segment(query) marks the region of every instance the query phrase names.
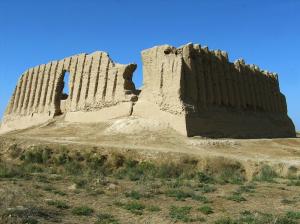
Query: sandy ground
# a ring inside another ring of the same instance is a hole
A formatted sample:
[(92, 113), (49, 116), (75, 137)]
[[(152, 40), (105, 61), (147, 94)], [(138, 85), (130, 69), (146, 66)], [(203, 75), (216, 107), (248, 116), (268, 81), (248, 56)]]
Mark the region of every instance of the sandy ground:
[[(41, 223), (107, 223), (97, 221), (97, 214), (110, 214), (120, 221), (115, 223), (184, 223), (171, 216), (170, 210), (172, 206), (180, 207), (187, 206), (191, 208), (189, 216), (195, 218), (199, 217), (206, 220), (193, 223), (213, 223), (223, 217), (239, 218), (244, 211), (256, 215), (262, 213), (281, 215), (289, 211), (300, 212), (299, 184), (290, 185), (290, 182), (295, 180), (282, 178), (291, 175), (300, 175), (300, 138), (286, 139), (209, 139), (198, 137), (188, 138), (180, 135), (167, 126), (154, 121), (132, 117), (128, 119), (118, 119), (105, 123), (89, 124), (65, 123), (62, 116), (45, 124), (24, 130), (15, 131), (0, 136), (0, 161), (13, 161), (8, 146), (16, 143), (24, 146), (40, 144), (60, 147), (66, 145), (68, 149), (82, 152), (90, 150), (97, 150), (107, 152), (119, 152), (124, 153), (129, 157), (159, 161), (169, 161), (188, 156), (213, 169), (223, 169), (222, 164), (239, 162), (244, 170), (249, 181), (255, 176), (264, 164), (270, 165), (280, 176), (273, 182), (247, 182), (240, 184), (230, 184), (209, 183), (216, 190), (209, 192), (201, 192), (201, 183), (194, 180), (184, 180), (177, 186), (178, 179), (158, 179), (146, 181), (130, 181), (126, 179), (117, 179), (112, 176), (74, 176), (61, 173), (52, 174), (46, 172), (29, 174), (29, 178), (0, 178), (0, 210), (4, 213), (8, 211), (29, 211), (32, 217), (36, 219)], [(166, 193), (171, 189), (192, 192), (206, 197), (209, 202), (198, 201), (190, 197), (183, 200), (177, 200)], [(123, 204), (133, 202), (139, 203), (145, 206), (142, 215), (135, 214), (125, 209)], [(91, 216), (77, 216), (72, 213), (73, 208), (86, 205), (95, 210)], [(250, 185), (255, 186), (248, 191), (244, 190), (241, 194), (245, 199), (240, 202), (229, 199), (230, 195)], [(125, 195), (133, 190), (152, 197), (136, 199)], [(49, 204), (52, 199), (67, 203), (69, 208), (61, 209)], [(213, 214), (203, 214), (198, 209), (203, 206), (210, 206), (213, 210)], [(6, 223), (10, 220), (14, 223), (20, 223), (9, 217), (2, 219), (0, 211), (0, 223)], [(76, 187), (76, 182), (87, 179), (87, 184), (82, 187)], [(159, 207), (159, 211), (149, 211), (150, 206)], [(290, 223), (297, 223), (300, 219), (295, 221)]]
[(144, 156), (154, 158), (159, 156), (161, 159), (161, 153), (167, 153), (168, 157), (172, 154), (175, 155), (184, 153), (199, 158), (203, 158), (211, 160), (223, 158), (231, 160), (238, 161), (244, 165), (248, 176), (252, 176), (261, 164), (267, 163), (273, 166), (277, 172), (284, 176), (287, 175), (291, 167), (297, 169), (300, 173), (300, 138), (270, 139), (209, 139), (198, 137), (186, 138), (165, 125), (152, 120), (143, 119), (135, 117), (118, 119), (105, 123), (88, 124), (72, 123), (65, 123), (62, 116), (43, 125), (28, 129), (17, 131), (2, 135), (4, 137), (37, 142), (47, 142), (63, 144), (70, 144), (96, 146), (106, 148), (111, 148), (125, 150), (132, 150)]

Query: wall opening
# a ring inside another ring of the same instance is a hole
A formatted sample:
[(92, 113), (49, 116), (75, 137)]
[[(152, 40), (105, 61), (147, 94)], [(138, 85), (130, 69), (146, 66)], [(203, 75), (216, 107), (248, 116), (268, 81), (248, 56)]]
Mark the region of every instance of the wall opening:
[(67, 103), (69, 96), (69, 80), (70, 74), (68, 71), (64, 70), (61, 74), (58, 79), (58, 82), (56, 87), (55, 96), (55, 103), (54, 101), (55, 107), (55, 114), (53, 115), (60, 115), (65, 113), (67, 109)]
[(61, 81), (63, 83), (61, 83), (60, 100), (60, 113), (63, 114), (66, 112), (67, 102), (67, 100), (69, 96), (69, 81), (70, 73), (68, 71), (64, 71), (63, 73), (63, 77)]
[(63, 81), (63, 88), (62, 97), (63, 99), (61, 100), (64, 100), (68, 98), (69, 94), (69, 81), (70, 73), (67, 71), (65, 71), (63, 75), (64, 76)]

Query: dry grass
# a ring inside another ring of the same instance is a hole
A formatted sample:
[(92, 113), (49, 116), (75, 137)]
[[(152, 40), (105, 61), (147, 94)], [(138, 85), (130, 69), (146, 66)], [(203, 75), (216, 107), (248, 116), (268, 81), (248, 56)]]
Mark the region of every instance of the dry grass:
[(222, 171), (206, 169), (201, 169), (197, 160), (188, 158), (158, 163), (130, 158), (121, 153), (107, 154), (95, 149), (78, 151), (65, 147), (55, 149), (48, 146), (39, 145), (21, 149), (17, 146), (11, 147), (16, 151), (0, 162), (0, 201), (0, 223), (51, 223), (55, 222), (68, 223), (90, 223), (94, 224), (115, 223), (171, 223), (175, 222), (204, 223), (275, 223), (280, 223), (293, 224), (300, 221), (300, 190), (298, 186), (298, 176), (291, 179), (281, 179), (268, 167), (263, 168), (254, 182), (246, 182), (242, 168), (239, 164), (222, 165)]

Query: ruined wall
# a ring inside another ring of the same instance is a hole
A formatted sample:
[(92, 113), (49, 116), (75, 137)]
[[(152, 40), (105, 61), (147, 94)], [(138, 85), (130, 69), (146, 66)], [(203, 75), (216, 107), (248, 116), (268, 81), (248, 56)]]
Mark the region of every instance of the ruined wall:
[[(140, 94), (135, 88), (132, 78), (133, 73), (136, 68), (135, 64), (122, 65), (114, 63), (110, 58), (107, 53), (98, 51), (91, 54), (79, 54), (58, 61), (54, 61), (28, 69), (21, 76), (6, 110), (0, 131), (19, 129), (42, 123), (61, 113), (65, 113), (64, 120), (74, 122), (97, 122), (106, 121), (110, 119), (133, 115), (167, 123), (173, 128), (184, 135), (191, 136), (198, 135), (212, 137), (254, 138), (273, 137), (295, 137), (295, 129), (293, 123), (287, 115), (287, 107), (285, 97), (280, 91), (277, 74), (260, 70), (256, 65), (248, 65), (241, 59), (231, 63), (226, 52), (218, 50), (214, 51), (196, 44), (188, 44), (178, 48), (167, 45), (158, 46), (142, 51), (144, 85)], [(69, 72), (69, 95), (66, 100), (62, 93), (65, 72)]]
[(156, 47), (142, 51), (143, 69), (143, 88), (142, 93), (143, 99), (156, 104), (159, 105), (162, 110), (168, 111), (175, 114), (182, 113), (183, 109), (181, 103), (181, 90), (180, 92), (181, 85), (180, 83), (182, 78), (181, 74), (183, 64), (182, 57), (174, 52), (170, 53), (173, 49), (167, 45), (162, 45), (164, 46)]
[[(117, 104), (121, 102), (130, 101), (130, 94), (134, 94), (136, 90), (132, 80), (133, 73), (136, 68), (135, 64), (124, 65), (114, 63), (105, 52), (97, 51), (91, 54), (79, 54), (57, 61), (52, 61), (48, 63), (31, 68), (24, 72), (20, 78), (6, 110), (3, 121), (2, 126), (10, 125), (7, 123), (21, 122), (23, 117), (28, 126), (35, 124), (35, 121), (39, 122), (39, 117), (43, 121), (61, 113), (60, 107), (64, 76), (65, 72), (70, 72), (69, 83), (65, 84), (69, 86), (69, 95), (64, 105), (67, 112), (82, 111), (94, 111)], [(10, 124), (16, 126), (19, 124)], [(35, 117), (30, 119), (27, 117)]]
[(278, 78), (277, 74), (272, 73), (265, 71), (261, 71), (256, 65), (246, 65), (242, 59), (231, 63), (228, 60), (228, 56), (226, 52), (218, 50), (214, 51), (209, 51), (207, 47), (202, 48), (198, 45), (188, 44), (181, 49), (184, 63), (183, 71), (185, 80), (182, 94), (185, 102), (190, 103), (196, 106), (194, 109), (200, 111), (211, 106), (218, 106), (244, 110), (249, 111), (268, 112), (286, 114), (287, 110), (284, 95), (280, 93)]
[[(146, 107), (145, 101), (157, 106), (159, 110), (174, 115), (179, 115), (178, 119), (172, 118), (169, 125), (179, 127), (181, 132), (191, 136), (200, 134), (212, 137), (268, 137), (295, 136), (295, 130), (292, 122), (287, 115), (287, 107), (284, 95), (280, 92), (277, 74), (260, 70), (256, 65), (248, 65), (241, 59), (233, 63), (229, 62), (227, 53), (219, 50), (211, 51), (206, 47), (202, 47), (198, 44), (188, 44), (178, 48), (167, 45), (160, 46), (142, 51), (143, 64), (144, 84), (142, 93), (139, 99), (145, 105), (140, 107)], [(139, 107), (140, 101), (136, 105)], [(147, 116), (144, 112), (142, 116)], [(175, 124), (180, 122), (185, 124)], [(138, 108), (139, 112), (143, 109)]]

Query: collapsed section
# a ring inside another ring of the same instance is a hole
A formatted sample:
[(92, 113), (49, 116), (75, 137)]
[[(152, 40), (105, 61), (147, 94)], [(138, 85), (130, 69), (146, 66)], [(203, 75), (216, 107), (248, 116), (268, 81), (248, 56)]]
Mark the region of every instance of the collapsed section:
[[(114, 63), (110, 58), (107, 53), (98, 51), (91, 54), (79, 54), (58, 61), (54, 61), (29, 69), (21, 76), (6, 110), (1, 127), (1, 132), (29, 127), (47, 121), (57, 115), (65, 114), (64, 120), (72, 122), (89, 122), (94, 123), (134, 115), (138, 117), (147, 118), (167, 124), (182, 134), (188, 136), (227, 137), (242, 138), (287, 137), (295, 137), (295, 128), (287, 113), (286, 97), (280, 92), (277, 74), (266, 71), (261, 71), (256, 65), (248, 65), (241, 59), (233, 63), (229, 62), (227, 53), (219, 50), (212, 51), (197, 44), (188, 44), (178, 48), (167, 45), (158, 46), (142, 51), (144, 85), (141, 94), (132, 81), (132, 75), (136, 68), (136, 64), (125, 65)], [(69, 93), (65, 94), (62, 89), (68, 84)], [(67, 72), (69, 76), (69, 82), (64, 84), (64, 79)]]
[[(132, 95), (136, 94), (135, 84), (132, 81), (132, 75), (136, 68), (136, 64), (131, 64), (125, 65), (114, 63), (110, 58), (108, 54), (104, 52), (97, 51), (91, 54), (79, 54), (57, 61), (52, 61), (46, 64), (37, 66), (28, 70), (21, 76), (6, 110), (1, 129), (6, 129), (10, 130), (28, 127), (43, 122), (50, 119), (54, 116), (65, 112), (69, 113), (82, 111), (86, 112), (91, 111), (98, 111), (103, 108), (117, 105), (126, 102), (130, 102)], [(64, 83), (64, 77), (66, 72), (70, 73), (69, 83)], [(69, 95), (63, 94), (64, 85), (68, 85), (69, 89)], [(128, 111), (130, 110), (130, 105)]]
[(206, 47), (202, 47), (198, 44), (188, 44), (178, 48), (167, 45), (153, 47), (142, 52), (144, 81), (143, 91), (135, 108), (136, 115), (167, 121), (173, 128), (188, 136), (198, 135), (212, 137), (258, 138), (265, 137), (295, 137), (294, 125), (287, 115), (287, 107), (284, 95), (280, 92), (277, 74), (260, 70), (256, 65), (246, 65), (244, 60), (238, 60), (234, 63), (229, 62), (227, 53), (219, 50), (211, 51)]

